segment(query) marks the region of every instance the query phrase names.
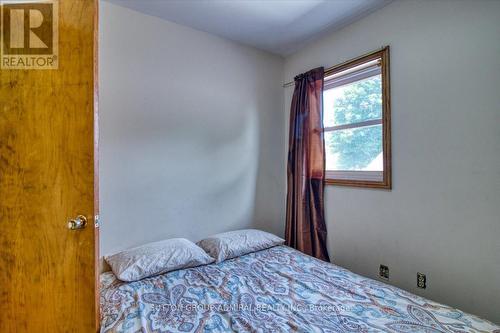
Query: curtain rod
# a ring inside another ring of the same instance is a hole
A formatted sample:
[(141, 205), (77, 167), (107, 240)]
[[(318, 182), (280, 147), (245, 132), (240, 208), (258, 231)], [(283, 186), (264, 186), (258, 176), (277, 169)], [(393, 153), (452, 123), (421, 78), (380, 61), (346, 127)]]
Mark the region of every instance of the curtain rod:
[[(356, 61), (360, 59), (377, 53), (387, 48), (389, 46), (383, 46), (377, 50), (371, 51), (355, 58), (348, 60), (336, 65), (329, 67), (324, 70), (325, 74), (334, 70), (348, 63)], [(289, 87), (294, 85), (294, 81), (289, 81), (291, 82), (287, 82), (282, 85), (283, 88)]]

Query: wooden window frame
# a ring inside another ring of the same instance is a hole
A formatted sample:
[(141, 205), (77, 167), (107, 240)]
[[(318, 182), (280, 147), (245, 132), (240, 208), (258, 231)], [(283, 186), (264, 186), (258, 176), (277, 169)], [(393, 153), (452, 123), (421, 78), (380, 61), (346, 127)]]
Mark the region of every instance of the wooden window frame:
[[(382, 89), (382, 121), (383, 143), (383, 172), (373, 171), (339, 171), (325, 170), (325, 183), (328, 185), (334, 185), (371, 188), (392, 189), (391, 150), (391, 125), (390, 102), (390, 76), (389, 45), (379, 50), (356, 58), (330, 68), (326, 70), (324, 76), (325, 78), (348, 69), (373, 60), (380, 58)], [(382, 173), (382, 180), (373, 180)], [(346, 125), (336, 126), (349, 128), (351, 124)], [(354, 175), (359, 176), (359, 179), (351, 179)], [(365, 121), (368, 122), (376, 122), (380, 123), (380, 119), (375, 121)]]

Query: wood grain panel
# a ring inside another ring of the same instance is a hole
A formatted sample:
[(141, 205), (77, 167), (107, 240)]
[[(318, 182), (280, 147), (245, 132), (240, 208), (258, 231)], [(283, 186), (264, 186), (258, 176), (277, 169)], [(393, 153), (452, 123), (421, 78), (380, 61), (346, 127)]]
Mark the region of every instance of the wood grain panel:
[[(0, 332), (92, 332), (96, 330), (95, 274), (96, 250), (95, 233), (93, 217), (97, 206), (94, 202), (94, 123), (96, 78), (94, 65), (96, 14), (97, 2), (93, 0), (60, 0), (59, 5), (59, 68), (55, 70), (0, 70), (0, 308)], [(87, 228), (80, 231), (70, 231), (67, 227), (67, 220), (79, 214), (85, 215), (90, 219)]]

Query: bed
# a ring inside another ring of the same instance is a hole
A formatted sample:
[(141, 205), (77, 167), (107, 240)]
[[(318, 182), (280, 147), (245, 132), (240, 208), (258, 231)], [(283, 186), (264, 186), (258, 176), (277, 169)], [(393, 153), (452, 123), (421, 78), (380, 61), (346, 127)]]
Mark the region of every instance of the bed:
[(500, 327), (474, 316), (420, 297), (386, 284), (360, 276), (340, 267), (316, 259), (285, 246), (276, 246), (219, 263), (175, 271), (134, 282), (125, 283), (117, 280), (111, 272), (101, 274), (101, 332), (281, 332), (500, 332)]

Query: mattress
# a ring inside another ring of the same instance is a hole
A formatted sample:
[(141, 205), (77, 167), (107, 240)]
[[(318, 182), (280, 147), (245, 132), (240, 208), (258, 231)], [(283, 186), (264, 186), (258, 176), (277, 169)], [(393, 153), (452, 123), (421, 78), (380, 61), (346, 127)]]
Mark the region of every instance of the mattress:
[(423, 298), (384, 283), (360, 276), (338, 266), (318, 260), (285, 246), (278, 246), (215, 264), (171, 272), (139, 281), (126, 283), (117, 280), (111, 272), (102, 274), (100, 295), (101, 311), (101, 332), (340, 332), (500, 332), (500, 328), (492, 323), (450, 307)]

